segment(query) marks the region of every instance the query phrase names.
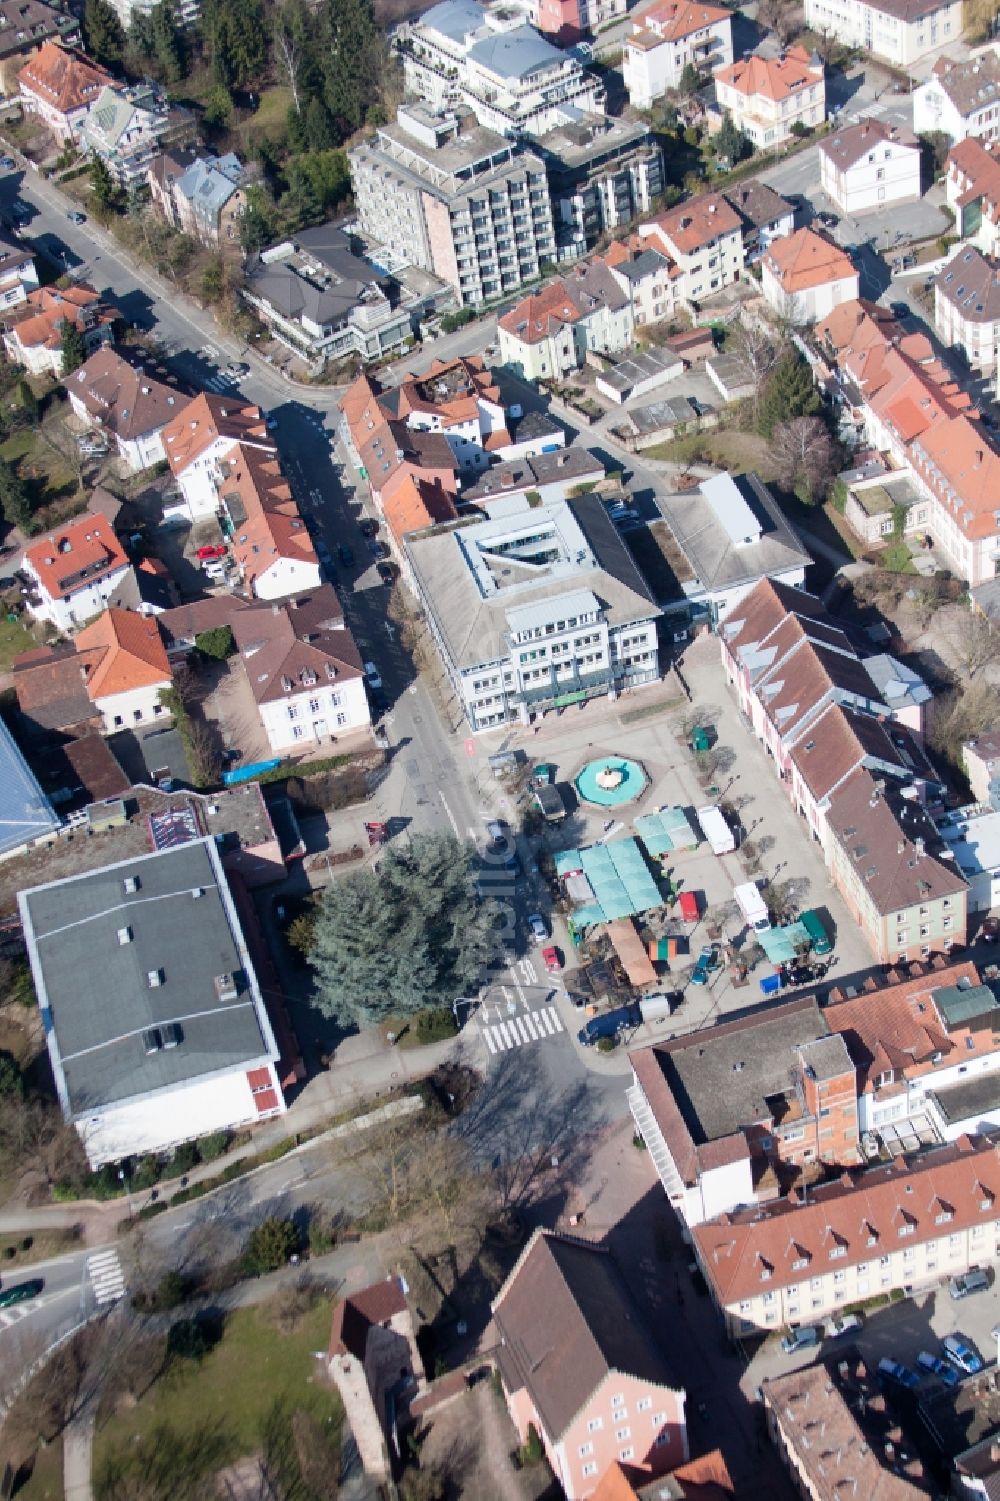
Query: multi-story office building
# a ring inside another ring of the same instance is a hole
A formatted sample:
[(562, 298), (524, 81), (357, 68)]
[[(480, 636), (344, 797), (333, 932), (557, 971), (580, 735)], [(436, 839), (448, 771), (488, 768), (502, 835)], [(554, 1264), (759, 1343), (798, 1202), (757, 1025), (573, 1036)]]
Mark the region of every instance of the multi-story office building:
[(463, 132), (455, 115), (436, 116), (420, 105), (400, 107), (396, 123), (380, 127), (375, 136), (348, 153), (359, 220), (364, 233), (390, 248), (410, 264), (432, 271), (457, 289), (463, 306), (492, 300), (538, 278), (541, 262), (555, 256), (555, 236), (544, 164), (538, 155), (480, 126)]

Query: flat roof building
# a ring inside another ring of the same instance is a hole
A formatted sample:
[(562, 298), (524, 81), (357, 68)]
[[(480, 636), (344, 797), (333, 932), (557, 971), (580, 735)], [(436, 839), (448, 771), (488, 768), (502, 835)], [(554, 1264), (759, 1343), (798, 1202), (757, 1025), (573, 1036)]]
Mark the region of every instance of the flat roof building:
[(18, 903), (58, 1095), (66, 1119), (78, 1129), (92, 1167), (135, 1154), (163, 1151), (187, 1139), (280, 1114), (285, 1107), (277, 1071), (279, 1052), (214, 838), (208, 837), (19, 892)]

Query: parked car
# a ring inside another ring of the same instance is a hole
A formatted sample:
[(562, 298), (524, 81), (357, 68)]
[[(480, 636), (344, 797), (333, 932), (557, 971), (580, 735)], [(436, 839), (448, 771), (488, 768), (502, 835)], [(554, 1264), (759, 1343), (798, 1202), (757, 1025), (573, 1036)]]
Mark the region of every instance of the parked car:
[(803, 1326), (789, 1332), (781, 1341), (781, 1347), (785, 1354), (794, 1354), (801, 1350), (815, 1346), (820, 1342), (821, 1332), (817, 1326)]
[(920, 1382), (920, 1376), (904, 1365), (884, 1356), (878, 1363), (878, 1370), (881, 1375), (906, 1389), (911, 1390), (917, 1387)]
[(0, 1308), (6, 1308), (38, 1296), (44, 1287), (44, 1279), (36, 1278), (22, 1283), (16, 1284), (0, 1291)]
[(382, 561), (377, 564), (377, 572), (383, 584), (390, 587), (395, 583), (395, 572), (392, 564), (387, 562)]
[(550, 930), (548, 924), (542, 914), (535, 912), (528, 915), (528, 925), (536, 941), (543, 944), (550, 935)]
[(559, 951), (553, 944), (543, 948), (541, 957), (545, 965), (546, 970), (551, 973), (556, 973), (560, 972), (563, 966)]
[(949, 1292), (951, 1297), (956, 1300), (987, 1290), (990, 1286), (990, 1280), (987, 1272), (979, 1269), (973, 1269), (952, 1279), (949, 1284)]
[(227, 568), (223, 561), (217, 559), (206, 561), (202, 563), (202, 570), (206, 577), (218, 581), (225, 579)]
[(368, 517), (364, 517), (359, 522), (359, 529), (362, 535), (366, 538), (372, 538), (376, 536), (380, 525), (376, 519)]
[(367, 542), (368, 549), (372, 556), (377, 560), (382, 560), (388, 556), (388, 548), (383, 542), (377, 539), (372, 539)]
[(691, 984), (702, 986), (707, 984), (710, 971), (717, 965), (717, 954), (713, 945), (702, 949), (691, 975)]
[(71, 211), (67, 213), (67, 220), (76, 225), (82, 224), (86, 222), (86, 215), (78, 211)]
[(641, 519), (638, 510), (619, 501), (613, 503), (607, 507), (607, 513), (610, 519), (617, 524), (623, 521), (637, 521)]
[(376, 691), (382, 688), (382, 680), (376, 665), (372, 660), (364, 664), (364, 670), (366, 678), (371, 689)]
[(250, 367), (248, 363), (244, 362), (231, 362), (227, 368), (227, 373), (234, 378), (242, 378), (246, 376), (250, 373)]
[(890, 304), (890, 311), (896, 319), (904, 320), (912, 316), (910, 307), (905, 302), (899, 301), (892, 301)]
[(326, 567), (332, 566), (334, 561), (331, 553), (326, 543), (321, 540), (316, 542), (315, 547), (316, 554), (320, 562)]
[(224, 544), (210, 544), (198, 548), (196, 555), (198, 560), (202, 561), (222, 558), (226, 556), (227, 549)]
[(839, 221), (835, 214), (828, 212), (821, 212), (816, 217), (819, 224), (825, 228), (835, 228)]
[(633, 1003), (598, 1015), (590, 1019), (578, 1034), (578, 1041), (583, 1046), (593, 1046), (602, 1038), (617, 1038), (620, 1034), (639, 1026), (641, 1022), (641, 1015), (638, 1005)]
[(975, 1374), (983, 1369), (983, 1360), (962, 1335), (952, 1334), (944, 1337), (942, 1345), (946, 1359), (965, 1374)]
[(849, 1333), (856, 1332), (862, 1328), (862, 1320), (858, 1315), (850, 1314), (844, 1314), (833, 1318), (828, 1321), (826, 1327), (826, 1337), (830, 1339), (839, 1338)]
[(979, 937), (981, 940), (989, 943), (996, 943), (1000, 937), (1000, 919), (993, 917), (987, 917), (984, 921), (980, 930)]
[(936, 1376), (949, 1387), (957, 1385), (961, 1379), (959, 1371), (938, 1356), (922, 1350), (917, 1357), (917, 1365), (922, 1369)]
[(350, 567), (354, 561), (354, 555), (352, 550), (347, 544), (343, 543), (338, 546), (338, 556), (341, 563), (346, 567)]

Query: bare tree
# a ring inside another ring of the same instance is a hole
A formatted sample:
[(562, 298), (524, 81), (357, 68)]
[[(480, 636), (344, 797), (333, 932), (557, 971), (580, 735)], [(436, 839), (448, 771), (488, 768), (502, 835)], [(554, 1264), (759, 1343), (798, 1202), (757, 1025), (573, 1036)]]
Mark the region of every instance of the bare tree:
[(84, 486), (85, 457), (81, 451), (77, 435), (71, 428), (61, 410), (57, 409), (49, 414), (36, 429), (37, 436), (43, 444), (69, 467), (75, 479), (78, 490)]
[(275, 60), (279, 73), (290, 88), (296, 114), (301, 115), (302, 105), (300, 79), (300, 72), (302, 65), (302, 38), (296, 27), (288, 24), (283, 14), (280, 10), (275, 17), (274, 35)]
[(961, 765), (963, 743), (981, 734), (1000, 721), (1000, 691), (987, 681), (981, 679), (966, 686), (958, 686), (934, 698), (934, 710), (929, 737), (932, 748), (939, 754), (957, 766)]
[(768, 376), (777, 364), (783, 352), (783, 345), (777, 331), (763, 319), (745, 315), (744, 320), (734, 328), (730, 336), (729, 347), (732, 353), (748, 371), (754, 386), (753, 408), (756, 413), (762, 390)]
[(967, 608), (956, 607), (949, 625), (947, 636), (956, 664), (970, 680), (997, 655), (998, 642), (990, 621), (985, 615)]
[(797, 32), (796, 8), (791, 0), (760, 0), (757, 15), (758, 24), (775, 32), (782, 46), (787, 46)]
[(815, 499), (824, 493), (834, 475), (836, 464), (836, 452), (834, 442), (824, 422), (817, 416), (800, 416), (777, 424), (772, 435), (769, 451), (778, 483), (787, 489), (794, 489), (801, 481), (810, 499)]

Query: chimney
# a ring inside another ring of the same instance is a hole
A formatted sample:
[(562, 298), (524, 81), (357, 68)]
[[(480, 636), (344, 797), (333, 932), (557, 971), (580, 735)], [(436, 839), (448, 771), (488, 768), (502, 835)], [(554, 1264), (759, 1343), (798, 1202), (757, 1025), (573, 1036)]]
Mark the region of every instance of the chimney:
[(921, 836), (915, 839), (914, 844), (915, 854), (917, 859), (923, 858), (925, 855), (925, 841)]

